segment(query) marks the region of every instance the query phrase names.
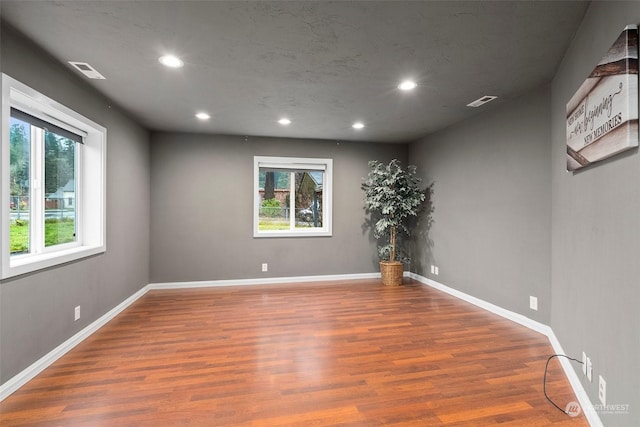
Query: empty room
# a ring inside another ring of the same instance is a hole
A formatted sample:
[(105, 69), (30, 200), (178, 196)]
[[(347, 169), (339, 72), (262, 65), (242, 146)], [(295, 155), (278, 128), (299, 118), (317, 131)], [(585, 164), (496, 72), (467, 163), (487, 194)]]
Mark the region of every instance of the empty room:
[(2, 88), (0, 171), (0, 425), (5, 426), (620, 426), (637, 426), (640, 421), (640, 310), (640, 156), (638, 152), (638, 30), (640, 10), (636, 1), (35, 1), (1, 0), (0, 5), (0, 65)]

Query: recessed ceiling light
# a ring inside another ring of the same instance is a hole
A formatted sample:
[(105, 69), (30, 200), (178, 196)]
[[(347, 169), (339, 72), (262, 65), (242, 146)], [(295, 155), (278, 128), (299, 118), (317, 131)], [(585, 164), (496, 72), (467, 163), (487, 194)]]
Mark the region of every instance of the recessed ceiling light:
[(417, 83), (413, 81), (409, 80), (406, 80), (401, 83), (398, 86), (399, 89), (405, 91), (409, 91), (414, 89), (417, 87)]
[(211, 117), (208, 113), (204, 112), (200, 112), (195, 115), (199, 120), (209, 120)]
[(357, 122), (352, 125), (352, 127), (355, 129), (362, 129), (366, 126), (361, 122)]
[(278, 120), (278, 123), (285, 126), (291, 124), (291, 120), (287, 118), (281, 118), (282, 119)]
[(171, 55), (167, 55), (159, 57), (159, 62), (164, 65), (171, 68), (179, 68), (181, 67), (185, 64), (182, 60), (175, 56)]

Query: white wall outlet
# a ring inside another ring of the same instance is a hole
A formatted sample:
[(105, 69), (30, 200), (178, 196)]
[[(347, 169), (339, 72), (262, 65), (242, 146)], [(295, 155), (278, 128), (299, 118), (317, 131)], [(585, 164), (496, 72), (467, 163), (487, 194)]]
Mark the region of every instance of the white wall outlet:
[(530, 296), (530, 309), (538, 311), (538, 301), (537, 297), (533, 296)]
[(80, 319), (80, 306), (76, 306), (74, 310), (74, 321), (76, 321)]
[(262, 272), (267, 272), (268, 270), (268, 264), (266, 263), (262, 263)]
[(598, 397), (602, 404), (602, 405), (606, 407), (606, 383), (602, 376), (599, 375), (599, 376)]
[(436, 265), (434, 269), (435, 270), (434, 273), (435, 275), (439, 275), (439, 269)]
[(431, 274), (435, 274), (435, 266), (433, 265), (431, 265)]
[(585, 376), (587, 375), (587, 356), (585, 352), (583, 352), (582, 355), (582, 371)]
[(593, 370), (592, 363), (589, 357), (587, 357), (587, 362), (586, 366), (587, 366), (586, 371), (587, 379), (590, 381), (588, 382), (592, 382), (592, 376)]

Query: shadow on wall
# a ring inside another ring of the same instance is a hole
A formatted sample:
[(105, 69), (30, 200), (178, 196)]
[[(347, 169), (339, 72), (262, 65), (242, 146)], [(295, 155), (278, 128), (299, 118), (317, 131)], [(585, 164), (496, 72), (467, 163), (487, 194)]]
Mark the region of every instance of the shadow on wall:
[[(369, 214), (368, 210), (363, 206), (363, 210), (365, 213), (365, 218), (363, 223), (361, 226), (362, 234), (367, 236), (368, 242), (372, 245), (377, 245), (377, 240), (374, 235), (374, 230), (375, 224), (379, 218), (377, 215)], [(379, 257), (377, 253), (371, 253), (371, 263), (377, 270), (379, 261)]]
[(430, 231), (434, 222), (433, 215), (435, 208), (433, 203), (434, 183), (432, 182), (429, 186), (424, 189), (425, 198), (421, 210), (416, 217), (412, 219), (409, 227), (412, 232), (406, 245), (410, 261), (409, 271), (425, 276), (429, 270), (429, 266), (434, 263), (433, 251), (434, 243), (430, 236)]
[[(428, 267), (433, 261), (432, 251), (433, 245), (433, 240), (428, 236), (433, 222), (433, 215), (434, 210), (433, 199), (434, 183), (432, 183), (422, 191), (425, 195), (425, 199), (417, 216), (411, 218), (407, 225), (408, 230), (412, 233), (408, 236), (398, 234), (398, 248), (400, 248), (399, 258), (406, 264), (410, 265), (410, 271), (423, 275), (428, 271)], [(380, 219), (381, 215), (368, 211), (364, 206), (363, 208), (365, 215), (364, 221), (361, 227), (363, 235), (367, 235), (368, 241), (372, 244), (380, 248), (380, 243), (374, 235), (374, 230), (376, 222)], [(381, 256), (377, 253), (372, 253), (371, 261), (377, 270)]]

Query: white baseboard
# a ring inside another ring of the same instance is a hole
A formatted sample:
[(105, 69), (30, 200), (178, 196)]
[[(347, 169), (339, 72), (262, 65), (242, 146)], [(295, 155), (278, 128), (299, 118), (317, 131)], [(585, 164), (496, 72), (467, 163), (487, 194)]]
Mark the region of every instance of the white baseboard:
[(513, 321), (523, 326), (547, 336), (551, 333), (551, 328), (547, 325), (540, 323), (525, 316), (508, 310), (483, 300), (447, 286), (433, 280), (414, 273), (409, 273), (407, 276), (417, 281), (477, 306), (495, 314)]
[[(367, 279), (380, 277), (380, 273), (355, 274), (312, 276), (305, 276), (253, 279), (180, 282), (152, 283), (147, 285), (92, 323), (15, 376), (0, 386), (0, 402), (17, 390), (124, 310), (150, 290), (165, 289), (180, 289), (229, 286), (295, 283), (310, 282)], [(557, 338), (549, 326), (467, 294), (417, 274), (409, 272), (404, 272), (404, 277), (409, 277), (421, 283), (465, 301), (547, 336), (556, 354), (565, 354)], [(559, 358), (564, 371), (576, 395), (590, 425), (594, 427), (602, 427), (602, 423), (570, 362), (564, 358)]]
[(0, 386), (0, 402), (17, 390), (44, 370), (65, 354), (91, 335), (141, 297), (148, 291), (148, 285), (141, 289), (95, 321), (80, 331), (12, 378)]
[[(577, 374), (571, 365), (570, 361), (563, 357), (558, 358), (574, 392), (589, 424), (593, 427), (603, 427), (603, 424), (593, 406)], [(549, 336), (548, 337), (550, 342), (556, 354), (566, 354), (563, 349), (559, 341), (551, 329)]]
[(380, 277), (380, 273), (365, 273), (361, 274), (326, 275), (322, 276), (306, 276), (271, 278), (255, 279), (227, 280), (188, 282), (158, 283), (148, 284), (95, 321), (80, 331), (0, 386), (0, 402), (17, 390), (44, 370), (65, 354), (91, 335), (150, 290), (159, 289), (180, 289), (206, 287), (292, 283), (364, 279)]
[(149, 289), (175, 289), (196, 288), (213, 287), (236, 286), (258, 285), (269, 284), (281, 284), (309, 282), (366, 279), (379, 278), (381, 273), (360, 273), (358, 274), (324, 275), (318, 276), (301, 276), (285, 277), (263, 278), (250, 279), (228, 280), (200, 281), (184, 282), (176, 282), (154, 283), (149, 284)]
[[(558, 340), (550, 326), (538, 322), (524, 316), (462, 292), (415, 273), (405, 272), (405, 276), (409, 277), (419, 282), (477, 306), (542, 334), (547, 337), (554, 350), (555, 354), (565, 354)], [(560, 357), (559, 360), (587, 420), (592, 427), (602, 427), (603, 425), (574, 369), (566, 358)]]

